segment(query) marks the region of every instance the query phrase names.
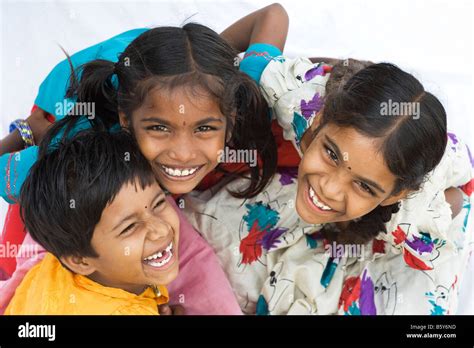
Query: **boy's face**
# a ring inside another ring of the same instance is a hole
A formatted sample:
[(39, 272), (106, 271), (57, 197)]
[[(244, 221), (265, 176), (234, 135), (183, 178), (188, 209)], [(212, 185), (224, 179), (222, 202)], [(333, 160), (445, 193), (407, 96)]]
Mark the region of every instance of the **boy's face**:
[(179, 227), (179, 219), (176, 211), (166, 198), (160, 186), (156, 183), (142, 190), (138, 183), (128, 184), (123, 187), (112, 202), (104, 209), (101, 218), (94, 231), (91, 244), (100, 257), (86, 259), (95, 270), (89, 277), (100, 284), (110, 287), (119, 288), (138, 294), (142, 292), (146, 285), (165, 285), (174, 280), (178, 273), (179, 268), (178, 255)]
[(184, 87), (170, 91), (158, 89), (150, 92), (142, 106), (133, 112), (132, 125), (129, 125), (124, 115), (121, 113), (121, 123), (123, 127), (131, 126), (142, 154), (149, 160), (160, 183), (170, 192), (174, 194), (183, 194), (192, 191), (208, 173), (215, 169), (218, 164), (219, 152), (224, 148), (226, 132), (226, 120), (218, 105), (208, 94), (204, 93), (195, 97)]
[(328, 124), (321, 129), (305, 151), (299, 167), (296, 207), (299, 215), (307, 222), (316, 224), (323, 223), (351, 221), (368, 213), (380, 205), (386, 205), (394, 203), (403, 197), (404, 192), (396, 196), (391, 195), (396, 179), (387, 166), (379, 149), (379, 142), (361, 134), (350, 128), (342, 128), (332, 124)]

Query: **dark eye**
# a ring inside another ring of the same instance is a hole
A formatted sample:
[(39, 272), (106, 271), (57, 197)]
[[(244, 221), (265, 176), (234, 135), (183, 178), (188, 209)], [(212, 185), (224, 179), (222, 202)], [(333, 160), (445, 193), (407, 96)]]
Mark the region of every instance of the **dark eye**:
[(332, 161), (337, 163), (338, 159), (338, 158), (335, 152), (331, 150), (328, 146), (324, 145), (325, 151), (327, 155)]
[(120, 234), (120, 235), (124, 234), (133, 230), (135, 226), (135, 223), (133, 223), (131, 224), (124, 229)]
[(154, 205), (153, 210), (160, 208), (162, 205), (163, 207), (163, 205), (165, 201), (166, 200), (162, 199), (161, 200), (157, 202), (155, 206)]
[(206, 126), (201, 126), (196, 129), (197, 132), (206, 132), (210, 131), (215, 130), (215, 128), (210, 126), (204, 125)]
[(163, 132), (169, 132), (169, 130), (166, 126), (162, 125), (155, 125), (147, 127), (147, 131), (148, 130)]
[(363, 190), (363, 191), (368, 193), (372, 195), (375, 195), (374, 191), (366, 184), (363, 182), (357, 182), (357, 183), (361, 190)]

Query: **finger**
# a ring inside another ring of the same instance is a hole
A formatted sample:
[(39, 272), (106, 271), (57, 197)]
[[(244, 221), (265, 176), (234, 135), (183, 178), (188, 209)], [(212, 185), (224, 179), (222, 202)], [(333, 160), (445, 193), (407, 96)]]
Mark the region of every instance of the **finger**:
[(160, 305), (159, 308), (159, 314), (162, 315), (172, 315), (172, 311), (170, 307), (171, 306), (164, 304), (166, 305)]
[(173, 311), (173, 315), (185, 315), (185, 310), (183, 306), (181, 305), (177, 305), (172, 307)]

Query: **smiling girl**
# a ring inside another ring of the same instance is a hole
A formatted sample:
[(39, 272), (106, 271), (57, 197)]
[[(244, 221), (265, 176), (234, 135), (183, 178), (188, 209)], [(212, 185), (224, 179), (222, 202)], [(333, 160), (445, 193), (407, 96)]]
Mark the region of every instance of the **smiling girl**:
[[(220, 180), (223, 174), (231, 178), (244, 171), (248, 173), (247, 186), (234, 194), (241, 197), (250, 197), (260, 192), (274, 173), (276, 164), (276, 150), (265, 103), (253, 81), (245, 74), (239, 71), (237, 53), (226, 41), (209, 28), (196, 24), (187, 24), (181, 28), (163, 27), (152, 29), (137, 29), (129, 31), (72, 55), (70, 59), (74, 68), (78, 68), (77, 80), (73, 77), (69, 84), (70, 68), (67, 60), (57, 65), (42, 84), (35, 102), (41, 109), (34, 112), (27, 120), (31, 126), (36, 144), (44, 142), (53, 146), (59, 141), (85, 128), (115, 131), (122, 126), (130, 131), (144, 155), (150, 162), (158, 179), (169, 192), (176, 194), (187, 193), (201, 183), (209, 186)], [(239, 313), (232, 293), (210, 248), (188, 224), (182, 235), (180, 245), (184, 256), (180, 277), (172, 285), (177, 290), (171, 292), (174, 302), (186, 295), (187, 313), (208, 314)], [(20, 151), (22, 161), (12, 161), (14, 153), (3, 155), (0, 160), (1, 168), (5, 173), (0, 180), (2, 196), (10, 202), (14, 202), (29, 169), (38, 156), (37, 145)], [(271, 5), (246, 17), (251, 40), (258, 40), (262, 24), (271, 20), (283, 29), (277, 33), (285, 32), (289, 21), (282, 6)], [(219, 153), (225, 147), (240, 150), (257, 152), (259, 159), (254, 167), (241, 163), (218, 163)], [(7, 304), (21, 273), (4, 286), (10, 288), (0, 300), (1, 305)], [(46, 111), (56, 117), (56, 122), (44, 137)], [(273, 43), (281, 48), (275, 48), (275, 53), (281, 53), (285, 39), (276, 38)], [(202, 297), (202, 290), (214, 288), (214, 297)], [(1, 149), (13, 151), (22, 147), (7, 146)]]
[[(469, 232), (470, 190), (468, 186), (463, 187), (465, 194), (454, 187), (466, 184), (471, 180), (471, 163), (468, 150), (454, 135), (446, 133), (446, 115), (443, 107), (414, 77), (391, 64), (357, 64), (356, 71), (335, 84), (341, 68), (312, 63), (306, 59), (283, 59), (270, 61), (260, 80), (262, 89), (278, 121), (283, 126), (285, 138), (292, 141), (303, 156), (298, 171), (281, 171), (260, 195), (244, 202), (232, 199), (226, 192), (216, 193), (210, 200), (209, 193), (187, 197), (187, 217), (204, 233), (223, 263), (241, 306), (246, 313), (272, 314), (298, 313), (329, 314), (405, 314), (454, 313), (458, 288), (466, 262), (471, 236)], [(384, 104), (389, 103), (418, 103), (418, 115), (406, 113), (386, 115), (382, 112)], [(435, 299), (444, 288), (443, 303)], [(231, 189), (237, 189), (241, 183), (234, 182), (229, 185)], [(234, 214), (221, 213), (226, 210)]]

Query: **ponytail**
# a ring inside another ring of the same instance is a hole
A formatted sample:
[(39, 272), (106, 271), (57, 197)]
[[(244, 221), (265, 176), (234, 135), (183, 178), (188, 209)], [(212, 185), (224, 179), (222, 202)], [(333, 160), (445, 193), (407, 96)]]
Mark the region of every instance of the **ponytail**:
[[(269, 109), (258, 88), (254, 81), (247, 74), (241, 73), (235, 78), (235, 82), (226, 88), (234, 89), (232, 98), (235, 104), (232, 108), (235, 115), (235, 120), (233, 126), (227, 132), (232, 134), (229, 143), (235, 150), (256, 151), (258, 160), (261, 164), (249, 168), (250, 178), (249, 186), (241, 192), (235, 192), (229, 191), (231, 195), (237, 198), (251, 198), (262, 192), (276, 171), (277, 163), (277, 144), (271, 131), (271, 121), (269, 115)], [(233, 173), (226, 171), (220, 167), (216, 168), (230, 177), (242, 177), (249, 178), (245, 174)]]
[(100, 122), (105, 128), (110, 128), (119, 121), (117, 97), (117, 87), (112, 83), (112, 78), (117, 72), (115, 63), (107, 60), (97, 59), (79, 67), (76, 79), (75, 74), (71, 74), (70, 86), (67, 91), (66, 98), (76, 98), (76, 102), (94, 103), (96, 116), (91, 121), (94, 126)]
[[(119, 122), (117, 98), (117, 89), (113, 86), (112, 77), (116, 71), (116, 64), (110, 61), (100, 59), (92, 61), (74, 69), (70, 56), (63, 50), (66, 55), (70, 66), (71, 74), (69, 81), (69, 86), (66, 92), (66, 98), (70, 98), (76, 103), (93, 103), (95, 112), (91, 117), (87, 117), (87, 121), (90, 123), (91, 127), (97, 130), (107, 130), (115, 124)], [(74, 107), (63, 119), (56, 121), (48, 131), (40, 144), (39, 157), (47, 153), (49, 146), (53, 146), (59, 143), (63, 143), (80, 120), (85, 121), (84, 115), (76, 113)], [(62, 135), (58, 141), (56, 138), (62, 131)]]

